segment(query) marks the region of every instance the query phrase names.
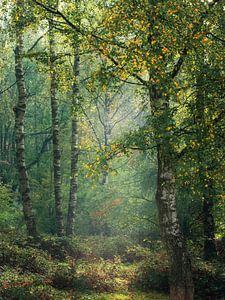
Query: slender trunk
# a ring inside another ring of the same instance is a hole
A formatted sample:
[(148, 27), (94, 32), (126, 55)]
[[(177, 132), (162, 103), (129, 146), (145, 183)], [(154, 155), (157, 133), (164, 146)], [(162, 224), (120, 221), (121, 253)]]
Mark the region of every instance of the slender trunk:
[(1, 126), (0, 133), (0, 154), (2, 158), (3, 150), (3, 135), (4, 129), (3, 131), (3, 126), (2, 124), (1, 124), (0, 128)]
[[(107, 93), (105, 94), (104, 105), (104, 124), (103, 128), (104, 132), (104, 145), (105, 149), (108, 149), (110, 145), (111, 128), (110, 119), (110, 101), (109, 94)], [(103, 172), (102, 183), (103, 185), (108, 184), (108, 166), (107, 161), (106, 161), (103, 167), (104, 168)]]
[(2, 177), (3, 171), (2, 173), (2, 168), (1, 164), (3, 160), (3, 146), (2, 148), (3, 144), (3, 126), (1, 123), (0, 128), (0, 182), (2, 181)]
[[(37, 132), (38, 128), (38, 121), (37, 123), (38, 117), (37, 102), (35, 102), (34, 105), (34, 131)], [(39, 153), (38, 149), (39, 141), (38, 135), (35, 135), (35, 154), (36, 158), (38, 155), (38, 151)], [(39, 159), (36, 166), (37, 168), (38, 180), (40, 179), (39, 176)]]
[(6, 125), (5, 124), (4, 137), (4, 149), (5, 157), (6, 161), (8, 158), (7, 156), (8, 156), (7, 148), (8, 144), (8, 132), (10, 127)]
[(56, 59), (55, 46), (55, 42), (53, 30), (53, 22), (51, 19), (49, 22), (49, 35), (50, 57), (50, 80), (51, 102), (52, 125), (53, 145), (53, 161), (54, 183), (55, 205), (56, 225), (56, 229), (57, 235), (62, 236), (64, 231), (63, 226), (62, 201), (61, 182), (61, 157), (59, 141), (59, 133), (58, 110), (58, 104), (56, 95), (57, 89), (57, 84), (56, 65), (55, 63)]
[[(207, 135), (207, 127), (205, 117), (205, 91), (198, 87), (197, 90), (196, 107), (195, 116), (195, 120), (197, 132), (197, 141), (201, 146), (201, 148), (197, 150), (197, 157), (200, 171), (199, 178), (200, 188), (202, 192), (202, 196), (203, 200), (202, 209), (203, 234), (204, 242), (203, 251), (204, 259), (209, 261), (217, 257), (216, 245), (215, 240), (215, 225), (213, 213), (214, 199), (215, 192), (213, 186), (213, 179), (207, 176), (208, 169), (207, 166), (211, 164), (206, 160), (208, 155), (207, 146), (205, 139)], [(201, 86), (201, 78), (197, 78), (197, 86)]]
[(104, 169), (102, 173), (102, 179), (101, 184), (103, 185), (107, 185), (109, 181), (108, 178), (108, 174), (109, 176), (108, 169), (107, 171), (108, 165), (106, 161), (103, 166)]
[(11, 162), (10, 160), (11, 164), (12, 166), (15, 162), (15, 157), (16, 149), (15, 134), (15, 128), (12, 133), (12, 149)]
[(157, 148), (158, 171), (157, 182), (156, 202), (158, 210), (159, 222), (162, 239), (168, 254), (170, 266), (170, 295), (172, 300), (193, 300), (194, 289), (193, 285), (191, 269), (191, 263), (187, 252), (184, 238), (178, 221), (176, 203), (176, 197), (175, 178), (173, 170), (173, 166), (174, 156), (169, 134), (166, 130), (172, 121), (170, 114), (168, 98), (164, 99), (157, 86), (153, 86), (150, 91), (150, 103), (153, 115), (155, 119), (154, 123)]
[(204, 167), (203, 169), (199, 176), (200, 178), (200, 186), (202, 190), (202, 199), (203, 197), (202, 211), (203, 234), (204, 241), (203, 250), (204, 259), (208, 261), (210, 261), (216, 258), (217, 258), (217, 254), (215, 238), (215, 225), (213, 213), (214, 201), (214, 196), (215, 192), (213, 186), (213, 181), (211, 178), (207, 178), (207, 176), (205, 176), (205, 172)]
[(74, 57), (74, 67), (73, 69), (74, 81), (72, 89), (73, 91), (72, 101), (71, 114), (72, 112), (71, 119), (71, 168), (70, 193), (68, 211), (67, 222), (66, 235), (73, 235), (75, 232), (75, 219), (77, 199), (78, 187), (78, 158), (79, 154), (78, 143), (78, 110), (77, 112), (79, 97), (79, 74), (80, 72), (79, 49), (80, 48), (76, 47)]
[(12, 132), (11, 123), (8, 128), (7, 143), (6, 151), (7, 155), (7, 161), (10, 162), (11, 154), (11, 148), (12, 144), (11, 133)]
[(29, 236), (35, 236), (37, 235), (35, 219), (33, 213), (31, 200), (30, 195), (30, 190), (27, 173), (25, 161), (25, 149), (24, 126), (24, 117), (26, 109), (26, 105), (27, 95), (25, 83), (23, 66), (22, 62), (23, 48), (23, 41), (22, 32), (19, 30), (17, 30), (16, 42), (15, 55), (15, 72), (17, 84), (18, 96), (18, 100), (16, 106), (14, 107), (15, 117), (15, 125), (16, 147), (16, 156), (17, 164), (19, 179), (19, 186), (22, 198), (23, 211), (26, 225)]
[(203, 220), (204, 240), (204, 259), (209, 261), (216, 258), (217, 256), (216, 246), (215, 239), (215, 224), (213, 214), (213, 185), (212, 180), (208, 180), (207, 189), (205, 188), (203, 196), (204, 197), (203, 204)]

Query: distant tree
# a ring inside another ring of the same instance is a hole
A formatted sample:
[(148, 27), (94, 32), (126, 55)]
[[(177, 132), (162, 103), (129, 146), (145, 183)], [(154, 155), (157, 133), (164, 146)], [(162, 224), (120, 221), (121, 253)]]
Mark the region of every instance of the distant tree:
[[(67, 219), (66, 235), (73, 235), (75, 232), (75, 219), (77, 203), (78, 191), (78, 158), (79, 154), (78, 141), (78, 115), (79, 117), (78, 110), (79, 106), (80, 88), (80, 65), (79, 46), (77, 45), (73, 48), (74, 52), (73, 77), (72, 95), (71, 110), (71, 158), (70, 181), (70, 188), (69, 201)], [(75, 39), (75, 44), (77, 41)]]
[(14, 107), (15, 117), (15, 124), (16, 146), (16, 156), (19, 179), (19, 184), (22, 200), (24, 217), (27, 228), (28, 234), (32, 236), (37, 236), (36, 224), (33, 213), (31, 200), (29, 183), (25, 160), (25, 150), (24, 127), (24, 118), (26, 110), (27, 102), (27, 94), (24, 75), (23, 60), (23, 52), (24, 54), (23, 41), (24, 20), (21, 9), (23, 5), (23, 1), (17, 0), (16, 5), (17, 7), (15, 19), (16, 21), (16, 37), (15, 60), (15, 73), (17, 85), (18, 95), (18, 100), (16, 106)]
[(56, 226), (56, 231), (59, 236), (62, 236), (64, 233), (63, 216), (62, 211), (62, 202), (61, 179), (61, 154), (59, 140), (59, 130), (58, 111), (57, 88), (57, 77), (56, 64), (57, 56), (55, 47), (56, 47), (55, 41), (53, 20), (51, 18), (49, 21), (49, 53), (50, 57), (49, 62), (50, 84), (51, 109), (52, 117), (52, 133), (53, 137), (52, 141), (53, 145), (53, 162), (54, 182), (55, 204)]

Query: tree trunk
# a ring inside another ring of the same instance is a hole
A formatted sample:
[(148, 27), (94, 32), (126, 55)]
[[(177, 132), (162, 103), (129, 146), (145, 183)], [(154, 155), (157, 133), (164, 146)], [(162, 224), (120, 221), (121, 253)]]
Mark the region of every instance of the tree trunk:
[(0, 182), (4, 181), (3, 180), (3, 169), (2, 165), (4, 158), (3, 144), (4, 128), (3, 124), (1, 124), (0, 127)]
[[(216, 246), (215, 239), (215, 224), (213, 214), (213, 200), (214, 202), (213, 195), (213, 185), (212, 180), (208, 180), (207, 185), (207, 187), (204, 186), (203, 198), (203, 221), (204, 241), (204, 259), (209, 261), (216, 258), (217, 256)], [(204, 183), (206, 186), (206, 181)]]
[(203, 203), (202, 206), (202, 214), (203, 232), (204, 244), (203, 249), (204, 259), (209, 261), (217, 257), (216, 245), (215, 240), (215, 225), (213, 213), (213, 209), (215, 196), (215, 191), (213, 187), (213, 179), (207, 176), (208, 170), (208, 166), (212, 163), (207, 161), (207, 156), (209, 152), (206, 143), (205, 138), (207, 135), (207, 128), (205, 112), (205, 91), (201, 89), (201, 78), (197, 77), (197, 85), (196, 110), (194, 115), (195, 119), (197, 134), (197, 141), (201, 146), (197, 153), (197, 157), (200, 171), (199, 176), (200, 188), (202, 192)]
[(30, 195), (30, 190), (27, 173), (25, 161), (25, 149), (24, 126), (24, 119), (26, 108), (27, 95), (25, 83), (23, 66), (22, 62), (23, 48), (23, 40), (22, 33), (18, 28), (16, 37), (15, 60), (15, 72), (17, 85), (18, 95), (18, 100), (16, 106), (14, 107), (15, 119), (15, 125), (16, 147), (16, 156), (18, 172), (19, 180), (19, 186), (22, 198), (23, 211), (26, 225), (29, 236), (35, 236), (37, 235), (35, 219), (33, 213), (31, 200)]
[(49, 35), (50, 57), (50, 80), (51, 102), (52, 125), (53, 145), (53, 161), (54, 183), (55, 204), (56, 226), (56, 231), (58, 236), (62, 236), (64, 232), (63, 225), (62, 203), (61, 180), (61, 157), (59, 141), (59, 133), (58, 110), (58, 104), (56, 96), (57, 88), (57, 84), (56, 65), (55, 63), (56, 59), (55, 46), (55, 42), (53, 30), (53, 22), (51, 19), (49, 22)]
[(72, 89), (73, 91), (72, 99), (71, 114), (71, 158), (70, 193), (68, 211), (67, 222), (66, 235), (74, 235), (75, 231), (75, 219), (77, 199), (78, 187), (78, 158), (79, 154), (78, 143), (78, 114), (79, 90), (79, 75), (80, 71), (79, 52), (79, 47), (75, 48), (73, 73), (74, 77), (74, 81)]
[[(105, 149), (109, 149), (110, 143), (111, 130), (110, 117), (110, 97), (108, 93), (105, 94), (104, 105), (104, 122), (103, 126), (104, 134), (104, 145)], [(107, 160), (103, 166), (103, 169), (105, 166), (105, 169), (103, 171), (102, 184), (104, 185), (108, 184), (108, 179), (109, 175), (108, 171), (108, 167)]]
[(152, 112), (154, 119), (153, 123), (157, 148), (158, 173), (157, 178), (157, 185), (156, 200), (158, 212), (160, 229), (162, 240), (166, 248), (169, 260), (170, 268), (170, 296), (172, 300), (193, 300), (194, 288), (192, 279), (191, 264), (187, 251), (185, 242), (178, 220), (177, 214), (175, 178), (173, 168), (173, 162), (175, 158), (173, 148), (170, 139), (170, 133), (166, 130), (173, 122), (169, 106), (169, 100), (167, 97), (163, 97), (160, 89), (156, 86), (152, 86), (150, 90), (150, 103)]
[(175, 182), (171, 164), (172, 160), (169, 156), (168, 149), (164, 149), (164, 145), (158, 145), (157, 149), (158, 163), (158, 172), (157, 187), (156, 200), (158, 209), (161, 234), (169, 256), (170, 268), (170, 294), (172, 300), (193, 300), (193, 286), (191, 270), (191, 264), (188, 256), (184, 239), (182, 235), (177, 216)]

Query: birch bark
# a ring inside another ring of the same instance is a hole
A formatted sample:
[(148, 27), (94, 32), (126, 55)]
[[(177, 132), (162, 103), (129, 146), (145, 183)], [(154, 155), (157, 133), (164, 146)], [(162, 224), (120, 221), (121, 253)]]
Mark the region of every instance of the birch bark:
[[(16, 37), (15, 60), (15, 72), (17, 85), (18, 97), (17, 103), (14, 108), (15, 118), (15, 128), (16, 150), (16, 157), (17, 165), (19, 180), (19, 187), (22, 198), (23, 212), (26, 225), (29, 236), (36, 236), (37, 234), (36, 225), (32, 207), (28, 177), (25, 160), (25, 145), (24, 122), (24, 118), (26, 110), (27, 94), (24, 75), (24, 71), (22, 59), (23, 59), (23, 37), (21, 28), (17, 28)], [(18, 0), (17, 5), (20, 4)]]
[(49, 43), (50, 59), (49, 63), (50, 81), (51, 112), (52, 122), (53, 147), (53, 162), (54, 184), (55, 206), (56, 232), (58, 236), (62, 236), (64, 232), (62, 208), (62, 202), (61, 179), (61, 156), (59, 140), (59, 132), (58, 109), (58, 103), (56, 94), (57, 92), (57, 81), (56, 64), (55, 41), (53, 29), (53, 22), (51, 19), (49, 22)]
[(79, 48), (76, 46), (74, 56), (74, 65), (73, 69), (74, 81), (72, 89), (72, 93), (71, 118), (71, 163), (70, 186), (70, 191), (68, 211), (67, 219), (67, 223), (66, 234), (69, 235), (73, 235), (75, 232), (75, 220), (77, 200), (78, 184), (78, 161), (79, 155), (78, 142), (79, 144), (78, 137), (78, 113), (79, 91), (79, 85), (80, 65)]
[(157, 147), (157, 156), (158, 166), (157, 185), (156, 200), (158, 211), (160, 229), (162, 238), (168, 254), (170, 266), (170, 295), (172, 300), (192, 300), (193, 298), (194, 290), (192, 278), (191, 266), (182, 232), (178, 221), (176, 203), (176, 190), (173, 164), (174, 160), (174, 154), (169, 133), (168, 133), (167, 128), (172, 121), (169, 106), (169, 99), (162, 96), (162, 93), (158, 90), (157, 86), (153, 86), (150, 90), (150, 103), (153, 116), (155, 120), (154, 125), (155, 136)]

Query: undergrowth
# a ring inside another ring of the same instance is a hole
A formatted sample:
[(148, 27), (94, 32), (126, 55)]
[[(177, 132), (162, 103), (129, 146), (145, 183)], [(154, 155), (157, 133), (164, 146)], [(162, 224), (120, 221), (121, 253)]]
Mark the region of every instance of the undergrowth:
[[(2, 235), (0, 247), (0, 299), (18, 300), (35, 299), (45, 300), (76, 299), (122, 300), (131, 299), (144, 300), (169, 299), (159, 293), (169, 293), (168, 262), (166, 254), (160, 243), (155, 243), (154, 247), (144, 247), (121, 237), (112, 238), (92, 237), (83, 239), (79, 238), (68, 239), (64, 238), (44, 237), (34, 240), (35, 239), (14, 236), (10, 237)], [(194, 275), (196, 295), (196, 299), (205, 299), (212, 296), (216, 299), (223, 299), (224, 293), (225, 280), (222, 274), (221, 264), (204, 262), (198, 258), (194, 258)], [(154, 290), (159, 292), (155, 294), (150, 294)]]

